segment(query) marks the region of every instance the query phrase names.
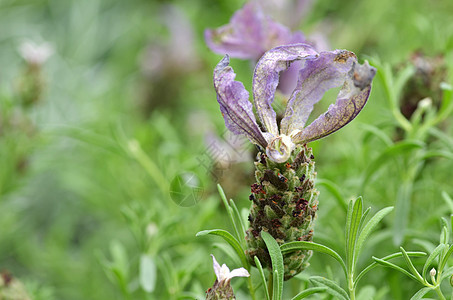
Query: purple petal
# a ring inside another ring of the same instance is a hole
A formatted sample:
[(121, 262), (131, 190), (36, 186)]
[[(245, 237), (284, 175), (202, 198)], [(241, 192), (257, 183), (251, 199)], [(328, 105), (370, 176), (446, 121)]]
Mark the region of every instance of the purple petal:
[(291, 31), (284, 26), (274, 21), (263, 13), (259, 3), (252, 1), (243, 6), (243, 8), (235, 13), (228, 24), (216, 29), (209, 29), (205, 31), (205, 39), (208, 46), (212, 51), (221, 54), (226, 54), (236, 58), (258, 60), (264, 52), (276, 46), (289, 43), (293, 38)]
[(229, 65), (229, 58), (227, 54), (219, 63), (214, 70), (214, 84), (217, 94), (217, 100), (220, 105), (220, 109), (224, 118), (226, 126), (230, 131), (236, 134), (245, 134), (253, 143), (261, 145), (263, 147), (267, 147), (267, 142), (257, 124), (253, 112), (252, 105), (249, 101), (249, 94), (245, 89), (242, 83), (234, 80), (236, 75), (233, 70)]
[(328, 111), (319, 117), (307, 127), (293, 137), (294, 143), (306, 143), (326, 136), (336, 131), (344, 126), (355, 118), (365, 105), (370, 93), (372, 80), (377, 70), (369, 65), (366, 61), (365, 64), (361, 65), (354, 63), (342, 88), (338, 96), (335, 104), (330, 105)]
[(254, 102), (260, 119), (267, 131), (274, 135), (278, 135), (278, 129), (276, 119), (276, 114), (271, 105), (274, 99), (274, 95), (279, 81), (279, 73), (288, 69), (289, 66), (295, 61), (316, 57), (317, 53), (312, 47), (306, 44), (295, 44), (293, 45), (281, 46), (272, 49), (265, 53), (256, 66), (253, 81), (253, 90)]
[(346, 77), (356, 59), (355, 55), (352, 52), (337, 50), (330, 52), (322, 52), (318, 58), (311, 60), (305, 62), (305, 66), (299, 71), (299, 77), (297, 85), (290, 98), (286, 110), (285, 115), (281, 123), (281, 132), (288, 135), (295, 130), (301, 130), (304, 126), (315, 104), (320, 101), (327, 90), (343, 85)]

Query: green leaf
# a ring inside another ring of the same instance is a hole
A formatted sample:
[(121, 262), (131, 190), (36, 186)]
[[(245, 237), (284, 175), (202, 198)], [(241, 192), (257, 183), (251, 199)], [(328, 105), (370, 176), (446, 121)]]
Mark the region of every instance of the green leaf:
[(439, 244), (429, 256), (426, 261), (424, 265), (422, 273), (422, 277), (425, 278), (426, 274), (427, 271), (432, 262), (436, 259), (436, 257), (440, 255), (445, 248), (447, 246), (444, 244)]
[(347, 205), (340, 193), (337, 185), (333, 182), (329, 180), (325, 179), (317, 179), (316, 181), (316, 185), (319, 186), (324, 186), (334, 197), (339, 207), (340, 207), (345, 211), (343, 212), (347, 212)]
[[(368, 135), (373, 135), (380, 139), (386, 146), (390, 146), (394, 143), (393, 142), (389, 136), (384, 131), (377, 127), (369, 124), (363, 123), (361, 125), (360, 123), (360, 128), (368, 132), (370, 134)], [(367, 136), (364, 137), (364, 142), (368, 141), (367, 140)]]
[(393, 241), (396, 246), (402, 244), (405, 234), (409, 216), (411, 205), (411, 198), (413, 186), (413, 182), (409, 181), (403, 181), (398, 191), (398, 193), (395, 208), (395, 220), (393, 230)]
[(409, 269), (419, 282), (423, 284), (425, 281), (424, 279), (419, 273), (416, 269), (403, 247), (400, 247), (400, 249), (403, 255), (403, 257)]
[(238, 238), (239, 238), (241, 242), (245, 242), (245, 237), (246, 227), (244, 223), (241, 215), (235, 203), (231, 198), (229, 201), (230, 206), (234, 212), (234, 214), (240, 226), (238, 235), (239, 234)]
[(371, 207), (368, 207), (363, 213), (361, 217), (360, 223), (358, 228), (358, 232), (361, 232), (363, 228), (363, 225), (368, 215), (371, 210)]
[(217, 188), (223, 202), (228, 214), (230, 221), (234, 228), (236, 234), (236, 238), (241, 240), (242, 241), (239, 231), (238, 227), (237, 227), (235, 219), (233, 215), (233, 210), (230, 206), (228, 202), (225, 194), (220, 184), (217, 184)]
[(399, 271), (404, 274), (408, 276), (412, 279), (416, 281), (420, 281), (417, 278), (406, 270), (394, 264), (381, 259), (377, 258), (373, 256), (372, 259), (376, 261), (375, 262), (383, 266), (392, 268)]
[(350, 217), (348, 217), (349, 228), (347, 229), (346, 250), (346, 259), (348, 274), (353, 273), (355, 262), (354, 258), (355, 256), (355, 247), (357, 239), (359, 226), (361, 221), (362, 213), (362, 207), (363, 201), (361, 197), (358, 197), (354, 203), (352, 211)]
[(370, 163), (365, 172), (364, 178), (361, 184), (362, 187), (366, 186), (366, 185), (373, 174), (389, 161), (401, 155), (407, 155), (411, 150), (423, 148), (425, 144), (423, 142), (416, 140), (404, 140), (386, 148), (374, 161)]
[(383, 209), (382, 209), (375, 214), (367, 223), (363, 229), (362, 229), (358, 238), (357, 243), (356, 249), (357, 249), (356, 255), (357, 255), (356, 259), (358, 259), (358, 256), (362, 248), (365, 241), (378, 224), (383, 218), (393, 210), (393, 207), (388, 207)]
[(302, 241), (295, 241), (297, 242), (292, 242), (286, 243), (280, 246), (281, 251), (283, 254), (299, 250), (311, 250), (326, 254), (332, 257), (339, 262), (343, 269), (346, 276), (347, 272), (346, 267), (344, 262), (339, 254), (330, 248), (326, 246), (312, 242)]
[(277, 277), (274, 278), (273, 289), (273, 300), (281, 300), (282, 298), (283, 292), (284, 270), (283, 257), (278, 244), (272, 236), (267, 232), (261, 230), (261, 236), (265, 243), (269, 252), (270, 258), (271, 256), (273, 274)]
[(376, 291), (375, 287), (370, 285), (368, 285), (360, 289), (360, 291), (357, 296), (356, 298), (362, 300), (373, 300), (375, 299)]
[(151, 256), (144, 254), (142, 254), (140, 258), (139, 277), (140, 285), (143, 289), (145, 291), (148, 293), (152, 293), (154, 291), (156, 282), (156, 266)]
[(292, 300), (299, 300), (316, 293), (324, 292), (329, 288), (325, 287), (312, 287), (314, 288), (309, 288), (301, 292), (291, 299)]
[(197, 237), (207, 235), (216, 235), (221, 237), (235, 250), (239, 257), (244, 267), (248, 270), (250, 270), (250, 265), (246, 257), (243, 249), (237, 240), (228, 232), (224, 230), (218, 229), (215, 229), (211, 230), (207, 230), (201, 231), (196, 234)]
[(446, 253), (441, 259), (438, 267), (438, 271), (441, 272), (445, 267), (446, 263), (447, 263), (449, 258), (453, 252), (453, 245), (451, 245)]
[(429, 287), (425, 287), (421, 289), (418, 292), (412, 296), (410, 300), (418, 300), (423, 298), (423, 296), (424, 296), (429, 292), (433, 290), (433, 288)]
[[(362, 270), (355, 280), (354, 285), (355, 288), (358, 284), (359, 280), (367, 273), (372, 269), (379, 265), (375, 258), (375, 262), (372, 263)], [(384, 257), (379, 260), (386, 261), (394, 258), (401, 257), (404, 255), (400, 252), (397, 253), (394, 253), (385, 257)], [(407, 255), (417, 257), (426, 256), (426, 253), (422, 252), (407, 252)]]
[(254, 258), (255, 264), (260, 274), (261, 281), (265, 291), (265, 295), (267, 300), (270, 300), (269, 292), (267, 288), (267, 283), (265, 277), (264, 271), (262, 267), (262, 265), (257, 256), (254, 256)]
[(415, 72), (415, 68), (414, 66), (409, 64), (402, 70), (398, 72), (396, 77), (394, 83), (393, 87), (395, 92), (395, 97), (398, 102), (398, 106), (399, 106), (399, 102), (400, 96), (403, 91), (405, 85), (408, 80), (412, 77)]
[(328, 288), (324, 291), (326, 292), (337, 298), (341, 300), (348, 300), (350, 299), (346, 291), (343, 289), (335, 282), (326, 278), (318, 276), (313, 276), (309, 278), (309, 280), (313, 285), (326, 287)]
[(442, 197), (448, 206), (450, 210), (450, 213), (453, 213), (453, 199), (444, 191), (443, 190), (441, 194), (442, 196)]
[(448, 269), (443, 272), (441, 277), (440, 282), (441, 282), (445, 279), (453, 275), (453, 267), (449, 267)]

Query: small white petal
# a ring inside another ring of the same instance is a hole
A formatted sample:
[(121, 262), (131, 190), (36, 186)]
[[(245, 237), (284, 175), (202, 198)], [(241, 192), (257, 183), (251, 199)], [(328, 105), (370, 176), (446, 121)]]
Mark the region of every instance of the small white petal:
[(216, 275), (218, 281), (220, 281), (221, 275), (221, 268), (219, 264), (216, 260), (214, 256), (214, 255), (211, 254), (211, 256), (213, 260), (213, 265), (214, 271)]
[(233, 278), (234, 277), (249, 277), (250, 275), (248, 271), (244, 268), (239, 268), (231, 271), (229, 275), (229, 279)]
[(220, 279), (218, 276), (218, 281), (221, 282), (227, 279), (227, 277), (228, 279), (230, 275), (230, 271), (229, 268), (225, 265), (227, 264), (223, 264), (220, 271)]

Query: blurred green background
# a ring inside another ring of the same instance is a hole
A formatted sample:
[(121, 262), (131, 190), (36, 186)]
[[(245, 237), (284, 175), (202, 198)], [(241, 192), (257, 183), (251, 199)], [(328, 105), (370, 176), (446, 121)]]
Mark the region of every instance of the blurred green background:
[[(227, 24), (231, 15), (246, 2), (237, 0), (124, 1), (102, 0), (0, 0), (0, 272), (6, 270), (23, 282), (33, 299), (201, 299), (215, 279), (209, 254), (215, 253), (219, 262), (238, 267), (220, 240), (194, 237), (197, 231), (212, 228), (229, 228), (215, 185), (221, 182), (228, 197), (233, 197), (240, 208), (249, 208), (249, 184), (254, 181), (251, 161), (222, 168), (214, 167), (205, 135), (216, 134), (222, 140), (225, 130), (212, 85), (212, 70), (221, 57), (208, 49), (203, 40), (203, 30)], [(412, 250), (423, 249), (423, 243), (433, 243), (438, 239), (439, 218), (453, 212), (446, 199), (453, 194), (451, 176), (453, 143), (451, 117), (447, 116), (421, 133), (404, 131), (392, 110), (391, 94), (400, 104), (405, 95), (394, 96), (390, 90), (397, 90), (398, 75), (411, 65), (415, 52), (442, 59), (436, 66), (442, 75), (430, 88), (440, 90), (440, 82), (444, 82), (444, 92), (432, 93), (433, 115), (451, 86), (453, 73), (453, 2), (449, 0), (353, 1), (317, 0), (301, 21), (300, 30), (307, 34), (322, 33), (330, 43), (330, 49), (348, 49), (377, 66), (379, 70), (369, 102), (355, 121), (334, 135), (313, 144), (321, 193), (315, 240), (341, 250), (343, 241), (344, 202), (362, 194), (366, 204), (376, 210), (396, 203), (399, 198), (407, 199), (411, 209), (399, 208), (409, 215), (401, 221), (394, 213), (386, 219), (364, 256), (369, 261), (371, 255), (382, 256), (398, 250), (399, 242)], [(416, 290), (416, 283), (400, 284), (404, 277), (381, 268), (364, 280), (386, 299), (408, 299)], [(53, 53), (40, 68), (39, 81), (17, 50), (24, 41), (52, 44)], [(302, 288), (308, 273), (334, 277), (339, 271), (333, 263), (315, 255), (310, 269), (293, 281), (286, 293), (293, 295)], [(251, 62), (233, 59), (231, 64), (247, 88), (251, 88)], [(193, 184), (201, 187), (194, 198), (184, 198), (192, 189), (174, 180), (192, 175)], [(388, 146), (409, 140), (407, 149), (389, 151)], [(397, 222), (407, 222), (400, 237), (394, 238)], [(30, 104), (25, 103), (30, 90), (40, 96)], [(237, 281), (238, 299), (248, 299), (242, 289)], [(38, 92), (27, 85), (26, 80), (38, 81)], [(414, 164), (420, 167), (412, 172), (406, 171)], [(169, 189), (183, 194), (171, 197)], [(422, 155), (435, 151), (443, 155)], [(321, 105), (327, 107), (332, 97)]]

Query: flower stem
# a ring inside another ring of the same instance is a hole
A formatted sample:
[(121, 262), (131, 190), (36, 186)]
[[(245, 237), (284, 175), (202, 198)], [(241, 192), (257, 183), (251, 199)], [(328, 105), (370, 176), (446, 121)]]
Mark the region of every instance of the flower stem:
[(251, 277), (248, 277), (247, 279), (247, 283), (250, 294), (251, 294), (252, 300), (255, 300), (256, 299), (255, 294), (255, 290), (254, 290), (252, 282)]
[(440, 289), (440, 285), (436, 285), (435, 290), (437, 294), (439, 297), (439, 299), (443, 300), (447, 300), (446, 299), (442, 293)]
[(349, 273), (348, 276), (348, 287), (350, 298), (350, 300), (355, 300), (355, 293), (354, 280), (353, 276), (354, 277), (352, 273)]

